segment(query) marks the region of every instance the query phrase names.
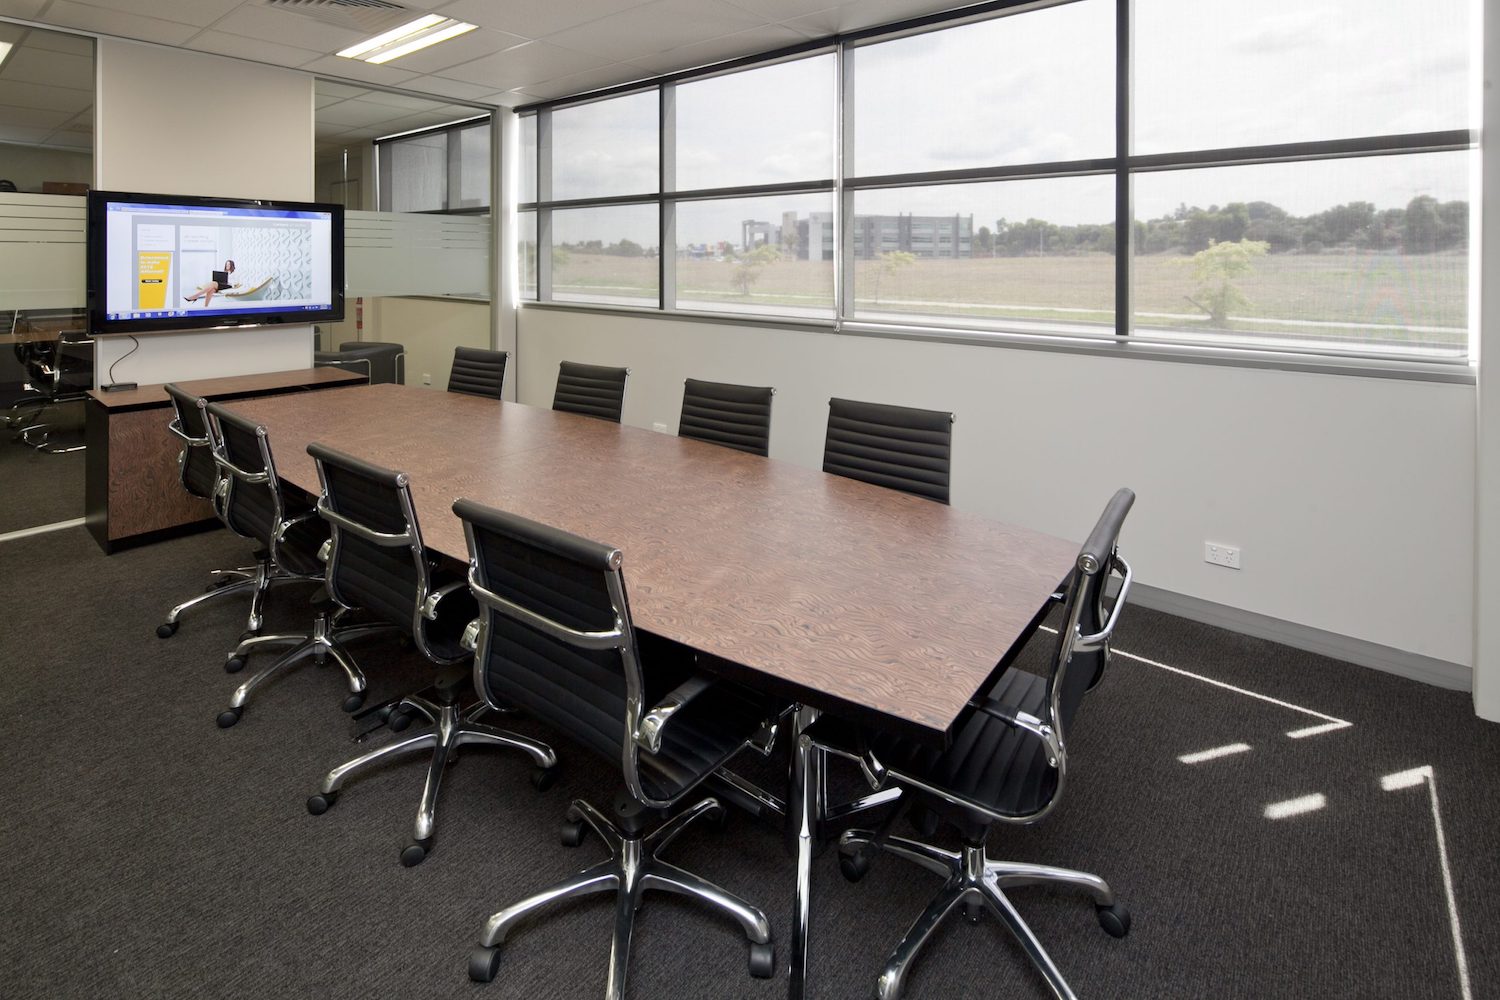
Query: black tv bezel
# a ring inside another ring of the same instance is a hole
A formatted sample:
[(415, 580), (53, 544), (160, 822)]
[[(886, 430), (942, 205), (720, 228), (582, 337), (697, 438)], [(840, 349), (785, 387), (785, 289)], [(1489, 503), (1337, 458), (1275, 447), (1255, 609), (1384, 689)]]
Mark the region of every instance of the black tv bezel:
[[(342, 321), (345, 313), (344, 248), (344, 206), (332, 203), (299, 202), (274, 199), (248, 199), (93, 190), (88, 195), (86, 237), (86, 301), (90, 335), (116, 335), (198, 330), (205, 331)], [(113, 201), (168, 206), (265, 209), (330, 213), (332, 227), (330, 246), (332, 305), (326, 310), (295, 309), (280, 313), (231, 314), (214, 312), (209, 323), (206, 317), (194, 315), (156, 318), (108, 319), (105, 304), (106, 206)]]

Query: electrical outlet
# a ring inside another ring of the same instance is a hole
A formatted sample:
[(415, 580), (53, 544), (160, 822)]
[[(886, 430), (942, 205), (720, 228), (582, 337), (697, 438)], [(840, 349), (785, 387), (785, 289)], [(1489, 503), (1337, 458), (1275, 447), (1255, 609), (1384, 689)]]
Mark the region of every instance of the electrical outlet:
[(1241, 552), (1238, 547), (1205, 541), (1204, 546), (1204, 560), (1209, 563), (1237, 570), (1241, 568)]
[(655, 432), (667, 434), (671, 432), (668, 424), (659, 422), (653, 422), (652, 428)]
[(432, 385), (432, 377), (430, 373), (422, 373), (421, 378), (423, 385)]

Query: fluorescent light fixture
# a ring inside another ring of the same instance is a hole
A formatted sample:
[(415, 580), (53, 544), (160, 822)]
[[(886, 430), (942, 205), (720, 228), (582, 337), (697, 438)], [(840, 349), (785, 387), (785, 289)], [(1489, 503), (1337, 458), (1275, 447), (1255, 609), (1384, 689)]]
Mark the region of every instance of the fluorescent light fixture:
[(477, 26), (435, 14), (429, 14), (338, 52), (339, 57), (362, 59), (373, 64), (381, 64), (426, 47), (474, 30)]
[(0, 42), (0, 66), (4, 66), (3, 65), (13, 49), (12, 43), (6, 42)]

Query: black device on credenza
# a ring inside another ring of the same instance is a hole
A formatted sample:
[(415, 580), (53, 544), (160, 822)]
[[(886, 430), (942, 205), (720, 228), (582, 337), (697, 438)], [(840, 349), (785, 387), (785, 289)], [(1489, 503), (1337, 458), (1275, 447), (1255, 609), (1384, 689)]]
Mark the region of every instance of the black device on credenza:
[(336, 321), (344, 316), (343, 206), (334, 204), (93, 191), (88, 195), (87, 292), (90, 332), (97, 335)]

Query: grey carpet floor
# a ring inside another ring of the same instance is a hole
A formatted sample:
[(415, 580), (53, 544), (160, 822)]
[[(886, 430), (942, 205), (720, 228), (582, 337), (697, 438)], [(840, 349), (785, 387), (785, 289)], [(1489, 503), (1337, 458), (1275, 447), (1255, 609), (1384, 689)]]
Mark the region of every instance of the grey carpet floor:
[[(10, 439), (14, 433), (0, 428), (0, 492), (0, 534), (16, 530), (82, 517), (84, 513), (85, 451), (62, 454), (45, 454)], [(63, 446), (82, 442), (83, 403), (69, 403), (47, 408), (44, 419), (56, 427), (55, 442)]]
[[(8, 580), (39, 566), (69, 586), (67, 603), (10, 600), (0, 620), (0, 886), (0, 993), (7, 997), (353, 997), (574, 998), (602, 993), (612, 911), (603, 898), (562, 909), (514, 934), (495, 984), (468, 982), (465, 959), (487, 914), (603, 856), (595, 840), (573, 851), (558, 845), (555, 826), (573, 795), (607, 802), (618, 782), (607, 765), (554, 738), (566, 771), (551, 792), (534, 792), (518, 755), (467, 751), (447, 776), (434, 855), (414, 870), (399, 867), (425, 768), (413, 760), (351, 784), (330, 813), (312, 818), (302, 804), (326, 768), (390, 737), (385, 731), (354, 745), (336, 671), (309, 667), (259, 692), (238, 727), (222, 732), (213, 723), (235, 683), (219, 666), (244, 617), (236, 600), (201, 609), (167, 642), (152, 634), (166, 607), (201, 587), (207, 567), (244, 562), (248, 546), (220, 531), (104, 558), (82, 528), (0, 544), (0, 570)], [(1126, 940), (1106, 937), (1084, 898), (1043, 889), (1016, 890), (1015, 900), (1081, 996), (1142, 998), (1463, 997), (1435, 819), (1440, 816), (1472, 997), (1500, 996), (1500, 943), (1487, 918), (1487, 902), (1500, 885), (1499, 727), (1474, 719), (1468, 697), (1133, 607), (1122, 624), (1110, 673), (1079, 714), (1065, 800), (1045, 823), (992, 835), (992, 854), (1091, 870), (1108, 878), (1135, 918)], [(868, 998), (887, 953), (936, 888), (936, 879), (892, 858), (879, 858), (863, 883), (845, 884), (830, 852), (815, 869), (814, 997)], [(784, 997), (786, 979), (751, 980), (737, 929), (672, 897), (649, 897), (638, 924), (630, 978), (634, 998)], [(945, 924), (914, 969), (908, 997), (1044, 997), (1046, 988), (996, 922)], [(784, 970), (793, 870), (775, 832), (741, 816), (722, 832), (698, 828), (672, 845), (670, 859), (760, 903), (772, 918)], [(425, 671), (413, 654), (372, 644), (361, 656), (376, 698), (417, 686)], [(304, 592), (290, 587), (272, 604), (272, 625), (307, 620)], [(1268, 820), (1267, 804), (1323, 795), (1321, 809)], [(1180, 756), (1240, 742), (1249, 750), (1187, 765)], [(1331, 722), (1304, 709), (1350, 724), (1296, 739), (1286, 734)]]

